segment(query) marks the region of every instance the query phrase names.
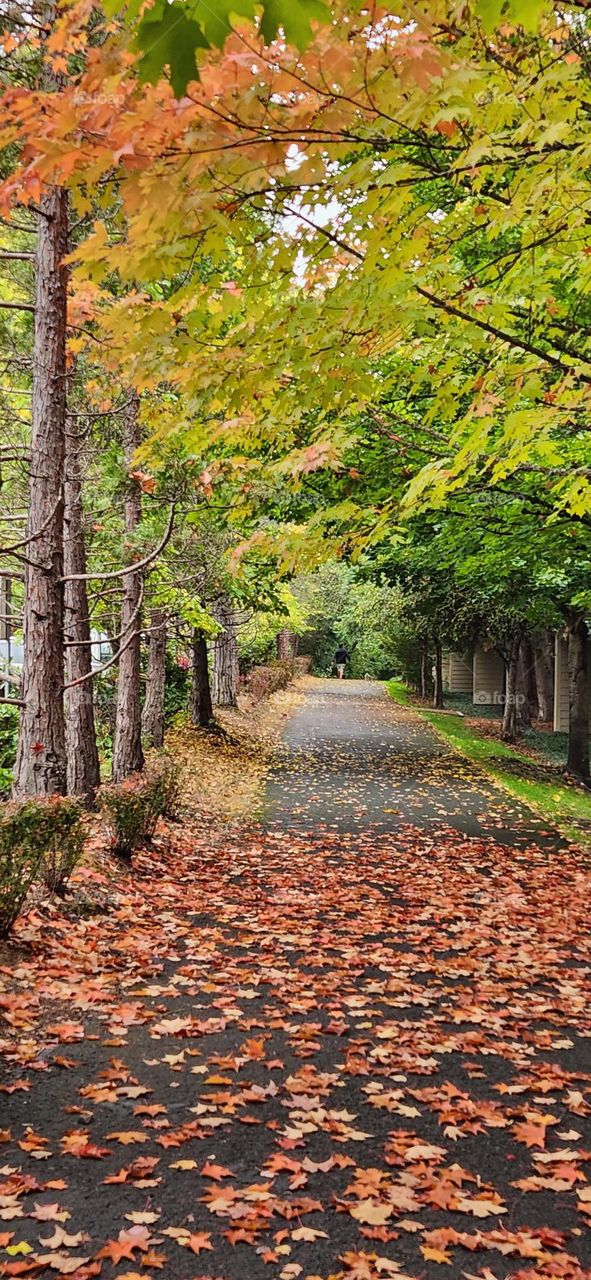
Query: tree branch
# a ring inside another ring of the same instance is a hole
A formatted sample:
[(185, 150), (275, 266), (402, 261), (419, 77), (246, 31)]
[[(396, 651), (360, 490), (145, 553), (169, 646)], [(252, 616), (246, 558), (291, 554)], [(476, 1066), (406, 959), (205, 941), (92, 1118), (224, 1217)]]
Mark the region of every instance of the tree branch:
[(9, 302), (1, 300), (0, 303), (0, 308), (14, 310), (26, 311), (31, 313), (35, 313), (35, 307), (33, 304), (21, 302)]
[(0, 669), (0, 684), (7, 683), (19, 686), (22, 684), (22, 678), (3, 669)]
[(104, 580), (124, 577), (142, 570), (159, 556), (166, 546), (173, 532), (176, 504), (172, 503), (167, 529), (161, 541), (155, 549), (143, 559), (127, 566), (120, 570), (115, 570), (103, 573), (82, 573), (65, 576), (61, 581), (89, 581), (99, 579)]
[(6, 547), (0, 547), (0, 555), (4, 555), (11, 554), (37, 540), (46, 530), (55, 516), (62, 499), (60, 494), (51, 512), (37, 532), (17, 542)]
[[(442, 310), (451, 315), (473, 324), (512, 347), (528, 352), (564, 373), (575, 373), (574, 367), (566, 364), (557, 357), (530, 343), (523, 339), (499, 329), (488, 322), (466, 312), (443, 299), (439, 298), (428, 290), (420, 286), (416, 286), (418, 293), (425, 298), (435, 307)], [(591, 375), (579, 373), (580, 379), (591, 386)]]

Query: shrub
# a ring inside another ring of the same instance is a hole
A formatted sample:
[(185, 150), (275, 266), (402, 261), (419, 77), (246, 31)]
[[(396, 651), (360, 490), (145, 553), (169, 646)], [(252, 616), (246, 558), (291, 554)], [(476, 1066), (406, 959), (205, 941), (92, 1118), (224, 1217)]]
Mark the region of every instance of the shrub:
[(162, 787), (158, 778), (142, 773), (135, 773), (119, 784), (106, 784), (100, 788), (98, 795), (99, 808), (105, 818), (112, 851), (130, 861), (133, 852), (153, 836), (162, 808)]
[(253, 699), (257, 703), (278, 690), (287, 687), (294, 675), (294, 662), (279, 661), (271, 665), (255, 667), (250, 671), (244, 679), (244, 686)]
[(84, 839), (84, 829), (80, 820), (82, 809), (79, 802), (63, 797), (53, 797), (48, 799), (32, 799), (7, 807), (0, 818), (0, 937), (6, 937), (21, 909), (33, 880), (41, 872), (49, 887), (61, 893), (81, 853)]
[(19, 712), (17, 708), (6, 705), (0, 707), (0, 799), (9, 796), (12, 781), (12, 771), (16, 756), (19, 719)]
[(187, 704), (190, 683), (189, 670), (178, 663), (167, 652), (166, 657), (165, 706), (165, 722), (167, 726), (173, 723), (175, 716), (186, 708)]
[(82, 821), (83, 809), (82, 801), (61, 797), (55, 797), (39, 805), (42, 810), (40, 817), (40, 829), (43, 846), (41, 868), (44, 881), (50, 891), (62, 896), (73, 871), (82, 854), (85, 840), (85, 829)]
[(155, 802), (161, 815), (166, 818), (176, 821), (180, 816), (182, 811), (183, 771), (182, 767), (168, 752), (158, 752), (149, 754), (146, 764), (146, 775), (150, 783), (154, 783), (157, 788)]

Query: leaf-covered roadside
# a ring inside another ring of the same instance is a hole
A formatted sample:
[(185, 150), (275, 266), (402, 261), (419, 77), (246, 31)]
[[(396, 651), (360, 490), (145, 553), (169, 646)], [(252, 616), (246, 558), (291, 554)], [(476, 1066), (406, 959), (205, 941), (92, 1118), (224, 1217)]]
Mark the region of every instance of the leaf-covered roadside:
[[(320, 830), (314, 835), (225, 833), (201, 825), (166, 832), (110, 896), (107, 915), (28, 917), (3, 965), (2, 1015), (7, 1029), (9, 1074), (2, 1088), (1, 1275), (149, 1276), (371, 1280), (382, 1277), (453, 1275), (589, 1280), (588, 1223), (591, 1206), (589, 923), (590, 874), (571, 851), (554, 857), (517, 837), (516, 846), (403, 826), (396, 835)], [(90, 887), (100, 872), (78, 872)]]

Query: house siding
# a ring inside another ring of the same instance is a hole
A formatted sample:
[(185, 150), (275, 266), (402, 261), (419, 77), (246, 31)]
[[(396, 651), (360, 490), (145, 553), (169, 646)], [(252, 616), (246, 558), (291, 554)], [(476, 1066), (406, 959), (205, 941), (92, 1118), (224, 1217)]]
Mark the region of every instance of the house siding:
[(444, 680), (450, 693), (463, 693), (472, 694), (473, 688), (473, 662), (464, 658), (459, 654), (452, 651), (447, 656), (446, 666), (444, 670)]
[(473, 704), (492, 705), (496, 703), (501, 703), (504, 690), (504, 662), (500, 655), (493, 649), (484, 649), (479, 646), (475, 649), (473, 665)]

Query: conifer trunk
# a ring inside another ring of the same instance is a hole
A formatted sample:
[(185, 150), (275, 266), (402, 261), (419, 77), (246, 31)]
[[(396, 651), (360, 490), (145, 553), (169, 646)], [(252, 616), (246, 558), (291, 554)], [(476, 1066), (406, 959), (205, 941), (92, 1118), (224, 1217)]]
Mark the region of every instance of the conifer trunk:
[(150, 633), (148, 643), (148, 657), (145, 696), (142, 718), (142, 732), (145, 743), (155, 748), (162, 748), (164, 740), (164, 726), (166, 667), (166, 647), (167, 635), (164, 611), (156, 606), (151, 612)]
[(234, 608), (230, 600), (222, 597), (213, 607), (213, 616), (223, 629), (214, 639), (214, 659), (212, 689), (212, 700), (215, 705), (233, 707), (237, 706), (237, 696), (239, 669), (236, 630), (236, 616)]
[(66, 453), (64, 495), (64, 620), (66, 685), (81, 680), (66, 691), (66, 726), (67, 788), (69, 794), (83, 796), (88, 807), (93, 807), (95, 794), (100, 782), (100, 770), (95, 728), (90, 633), (90, 624), (87, 585), (84, 580), (68, 581), (68, 575), (82, 574), (86, 573), (86, 559), (83, 518), (82, 491), (78, 453), (70, 429), (66, 436)]
[(13, 789), (13, 796), (63, 794), (66, 789), (66, 761), (63, 683), (64, 679), (63, 488), (66, 419), (66, 326), (67, 270), (63, 262), (68, 246), (68, 199), (65, 190), (53, 186), (41, 197), (35, 265), (36, 273), (35, 326), (33, 369), (32, 420), (27, 537), (34, 537), (27, 549), (28, 562), (25, 567), (24, 654), (22, 681), (22, 708)]
[(208, 661), (207, 642), (202, 631), (195, 629), (193, 634), (192, 647), (192, 677), (191, 700), (191, 719), (193, 724), (200, 727), (208, 727), (213, 721), (213, 711), (208, 669)]
[[(120, 782), (133, 773), (142, 769), (144, 762), (141, 737), (141, 724), (140, 607), (142, 587), (142, 573), (128, 573), (123, 579), (123, 596), (121, 608), (121, 635), (113, 755), (112, 777), (115, 782)], [(139, 398), (132, 392), (124, 419), (124, 451), (128, 469), (140, 443)], [(125, 531), (131, 542), (128, 563), (133, 563), (133, 535), (141, 520), (141, 493), (138, 482), (129, 477), (125, 508)]]
[(589, 713), (589, 666), (588, 651), (589, 633), (587, 623), (581, 614), (571, 614), (569, 618), (568, 645), (569, 691), (569, 733), (567, 766), (569, 771), (586, 780), (590, 777), (589, 741), (590, 720)]

